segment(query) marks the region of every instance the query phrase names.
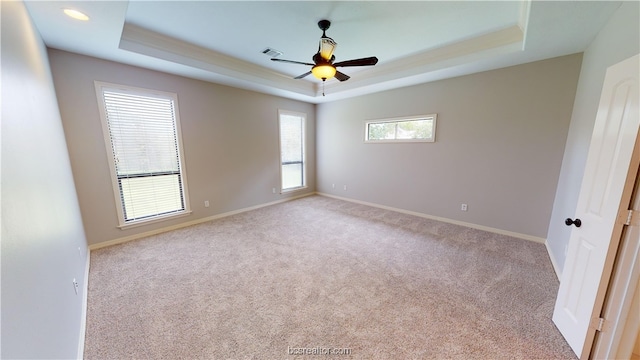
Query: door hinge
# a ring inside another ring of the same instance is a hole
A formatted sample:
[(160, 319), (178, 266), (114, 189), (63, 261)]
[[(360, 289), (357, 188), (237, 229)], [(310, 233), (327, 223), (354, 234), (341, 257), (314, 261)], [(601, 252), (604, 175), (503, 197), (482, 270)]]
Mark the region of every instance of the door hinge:
[(630, 209), (628, 210), (622, 211), (618, 217), (618, 223), (623, 225), (634, 226), (640, 226), (640, 212), (636, 211)]
[(609, 329), (610, 325), (610, 321), (608, 321), (603, 318), (593, 318), (590, 324), (590, 328), (600, 332), (607, 332)]

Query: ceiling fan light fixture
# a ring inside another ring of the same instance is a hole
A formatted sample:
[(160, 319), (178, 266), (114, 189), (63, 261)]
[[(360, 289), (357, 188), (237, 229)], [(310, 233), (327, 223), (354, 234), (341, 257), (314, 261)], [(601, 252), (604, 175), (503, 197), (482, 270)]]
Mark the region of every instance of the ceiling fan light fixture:
[(320, 48), (319, 52), (322, 58), (328, 61), (330, 61), (336, 48), (337, 44), (334, 40), (328, 37), (322, 37), (320, 40)]
[(314, 76), (318, 79), (323, 80), (329, 79), (335, 76), (336, 72), (336, 68), (333, 66), (329, 64), (320, 64), (314, 66), (311, 71)]

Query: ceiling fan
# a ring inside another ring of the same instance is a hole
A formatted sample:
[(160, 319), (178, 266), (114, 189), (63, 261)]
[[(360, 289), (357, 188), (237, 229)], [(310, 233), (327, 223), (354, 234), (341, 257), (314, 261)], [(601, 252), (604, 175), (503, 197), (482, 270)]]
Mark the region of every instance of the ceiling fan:
[(335, 78), (342, 82), (347, 80), (351, 77), (335, 69), (338, 67), (370, 66), (375, 65), (378, 61), (377, 57), (369, 57), (350, 60), (333, 63), (335, 57), (333, 54), (337, 44), (334, 40), (326, 36), (326, 31), (332, 23), (328, 20), (322, 20), (318, 22), (318, 26), (323, 32), (322, 36), (320, 39), (318, 52), (311, 58), (315, 63), (310, 63), (274, 58), (270, 59), (273, 61), (313, 66), (311, 70), (293, 79), (301, 79), (311, 74), (317, 78), (322, 80), (323, 82), (335, 76)]

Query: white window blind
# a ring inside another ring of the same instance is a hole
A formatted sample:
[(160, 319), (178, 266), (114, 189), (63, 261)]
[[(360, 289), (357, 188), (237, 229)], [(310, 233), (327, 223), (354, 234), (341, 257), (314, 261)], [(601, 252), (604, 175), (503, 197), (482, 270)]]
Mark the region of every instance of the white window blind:
[(182, 172), (179, 127), (177, 112), (177, 97), (173, 94), (160, 95), (155, 93), (143, 93), (139, 89), (133, 90), (100, 86), (102, 99), (104, 124), (107, 140), (107, 147), (110, 153), (115, 192), (120, 207), (121, 225), (183, 213), (188, 211), (185, 190), (185, 180)]
[(305, 154), (304, 150), (305, 122), (306, 115), (292, 112), (280, 111), (279, 116), (280, 141), (281, 159), (281, 182), (282, 190), (289, 190), (303, 187), (306, 185), (305, 172)]

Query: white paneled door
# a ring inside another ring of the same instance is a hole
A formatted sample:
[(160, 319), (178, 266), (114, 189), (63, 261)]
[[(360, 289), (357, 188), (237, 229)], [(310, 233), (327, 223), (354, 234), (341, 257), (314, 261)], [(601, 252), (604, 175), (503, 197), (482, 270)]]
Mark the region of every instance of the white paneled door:
[(632, 165), (637, 166), (637, 156), (634, 151), (640, 123), (638, 106), (639, 100), (639, 82), (640, 54), (607, 68), (600, 100), (575, 216), (565, 221), (572, 229), (569, 246), (553, 316), (554, 322), (576, 354), (582, 358), (588, 357), (598, 327), (607, 325), (606, 321), (600, 322), (600, 314), (623, 226), (626, 219), (625, 212), (629, 203), (636, 173)]

